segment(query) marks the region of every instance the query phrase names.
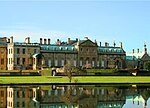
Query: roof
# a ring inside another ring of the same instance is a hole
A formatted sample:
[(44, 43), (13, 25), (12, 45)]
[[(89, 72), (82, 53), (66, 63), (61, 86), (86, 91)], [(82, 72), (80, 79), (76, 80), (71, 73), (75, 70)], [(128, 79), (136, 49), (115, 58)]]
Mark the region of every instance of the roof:
[(33, 54), (32, 57), (41, 57), (43, 55), (39, 53), (35, 53), (37, 54)]
[(118, 47), (108, 47), (100, 46), (102, 47), (98, 47), (98, 52), (101, 53), (123, 53), (124, 55), (125, 52), (122, 48)]
[(42, 45), (40, 46), (41, 50), (54, 51), (76, 51), (76, 50), (75, 46), (71, 45)]
[(142, 56), (141, 60), (145, 60), (150, 61), (150, 56), (146, 53)]
[(126, 60), (139, 60), (134, 56), (126, 56)]

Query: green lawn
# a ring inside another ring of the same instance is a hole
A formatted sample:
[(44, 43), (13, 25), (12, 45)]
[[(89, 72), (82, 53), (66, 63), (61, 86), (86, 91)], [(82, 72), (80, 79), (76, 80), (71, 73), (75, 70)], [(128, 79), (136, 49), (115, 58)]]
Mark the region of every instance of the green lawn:
[[(101, 83), (129, 83), (150, 83), (150, 77), (149, 77), (129, 76), (125, 77), (127, 76), (97, 76), (93, 77), (94, 76), (90, 77), (73, 77), (72, 82), (73, 83)], [(29, 84), (34, 83), (32, 84), (36, 83), (37, 85), (37, 83), (41, 84), (48, 83), (69, 83), (69, 79), (66, 77), (58, 77), (46, 76), (48, 77), (44, 76), (19, 76), (21, 77), (15, 76), (9, 76), (7, 77), (0, 77), (0, 84), (26, 84), (31, 83)]]

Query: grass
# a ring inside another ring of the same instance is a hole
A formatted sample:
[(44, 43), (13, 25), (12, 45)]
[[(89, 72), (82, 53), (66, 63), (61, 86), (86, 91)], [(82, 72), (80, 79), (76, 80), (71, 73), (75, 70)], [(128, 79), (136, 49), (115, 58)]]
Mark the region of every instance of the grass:
[[(134, 83), (132, 84), (137, 83), (150, 83), (150, 77), (142, 76), (144, 77), (138, 76), (109, 76), (96, 76), (92, 77), (86, 76), (88, 77), (73, 77), (72, 82), (73, 83), (102, 83), (113, 83), (111, 84), (118, 83)], [(55, 83), (69, 83), (69, 79), (66, 77), (58, 77), (54, 76), (56, 77), (50, 76), (10, 76), (6, 77), (0, 77), (0, 84), (44, 84), (48, 83), (46, 84)]]

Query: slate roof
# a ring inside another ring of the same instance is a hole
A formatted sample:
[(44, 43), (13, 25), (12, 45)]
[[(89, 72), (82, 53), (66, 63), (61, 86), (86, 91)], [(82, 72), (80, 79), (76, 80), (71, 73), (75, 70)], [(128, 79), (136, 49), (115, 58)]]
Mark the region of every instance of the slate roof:
[(97, 48), (98, 49), (98, 53), (120, 53), (125, 54), (125, 52), (122, 48), (118, 47), (105, 47), (102, 46)]
[(126, 60), (139, 60), (134, 56), (126, 56)]
[(54, 51), (76, 51), (75, 46), (71, 45), (41, 45), (40, 48), (41, 46), (41, 50)]

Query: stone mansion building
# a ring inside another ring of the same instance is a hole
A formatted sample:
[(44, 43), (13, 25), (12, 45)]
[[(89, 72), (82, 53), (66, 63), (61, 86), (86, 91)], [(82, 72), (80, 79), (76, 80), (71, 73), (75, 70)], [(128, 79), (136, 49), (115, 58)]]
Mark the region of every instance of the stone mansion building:
[(86, 37), (82, 40), (78, 39), (72, 40), (69, 37), (67, 42), (62, 42), (58, 38), (55, 44), (51, 44), (50, 41), (52, 40), (48, 39), (44, 39), (40, 38), (40, 42), (38, 43), (31, 43), (29, 37), (27, 37), (23, 43), (15, 42), (13, 42), (13, 37), (10, 37), (10, 39), (8, 39), (7, 46), (7, 68), (8, 70), (29, 69), (41, 69), (41, 67), (62, 67), (66, 64), (70, 64), (70, 63), (75, 66), (81, 67), (86, 66), (84, 67), (97, 68), (124, 68), (125, 64), (126, 53), (125, 52), (122, 47), (122, 43), (118, 44), (120, 45), (116, 46), (115, 42), (113, 46), (109, 46), (107, 42), (106, 42), (104, 46), (100, 45), (95, 41), (95, 42), (92, 41)]
[(30, 37), (25, 38), (25, 41), (21, 43), (19, 42), (15, 42), (13, 41), (13, 37), (8, 38), (7, 40), (5, 36), (4, 38), (0, 38), (0, 47), (1, 51), (0, 56), (0, 66), (0, 70), (24, 70), (33, 69), (35, 70), (40, 69), (43, 67), (48, 67), (46, 68), (53, 67), (62, 67), (66, 64), (71, 64), (78, 67), (95, 68), (125, 68), (128, 66), (127, 63), (129, 64), (135, 61), (127, 58), (133, 58), (133, 56), (132, 55), (126, 56), (126, 52), (124, 50), (121, 41), (117, 47), (115, 42), (111, 47), (106, 41), (104, 45), (102, 45), (100, 41), (100, 43), (97, 43), (96, 39), (94, 42), (87, 37), (86, 36), (83, 40), (79, 39), (72, 40), (68, 38), (67, 42), (61, 42), (61, 40), (57, 39), (55, 44), (52, 44), (50, 39), (46, 39), (40, 38), (40, 42), (38, 43), (31, 43), (30, 41)]

